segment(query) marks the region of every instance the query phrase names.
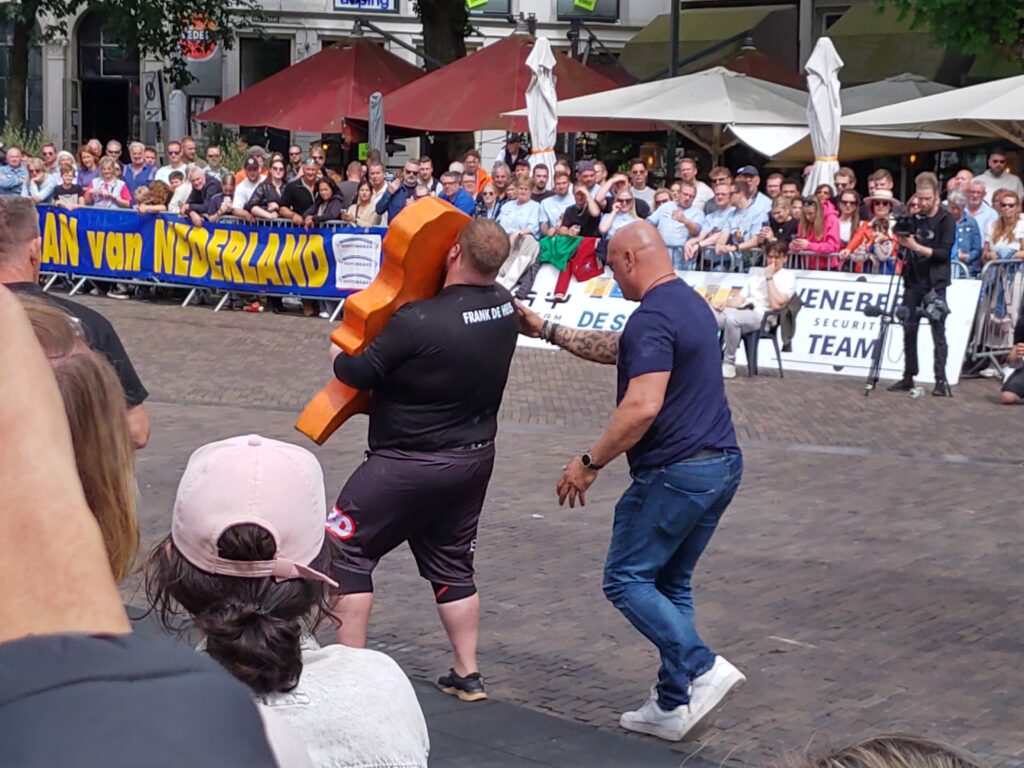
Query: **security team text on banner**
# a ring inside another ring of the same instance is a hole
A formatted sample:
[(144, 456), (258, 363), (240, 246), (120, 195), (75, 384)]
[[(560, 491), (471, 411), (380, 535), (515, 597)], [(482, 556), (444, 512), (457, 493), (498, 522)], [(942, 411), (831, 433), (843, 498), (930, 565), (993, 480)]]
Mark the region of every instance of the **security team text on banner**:
[(382, 229), (276, 227), (207, 223), (199, 228), (178, 217), (109, 210), (80, 208), (73, 211), (40, 207), (44, 270), (98, 278), (147, 281), (232, 291), (339, 298), (367, 285), (379, 269)]

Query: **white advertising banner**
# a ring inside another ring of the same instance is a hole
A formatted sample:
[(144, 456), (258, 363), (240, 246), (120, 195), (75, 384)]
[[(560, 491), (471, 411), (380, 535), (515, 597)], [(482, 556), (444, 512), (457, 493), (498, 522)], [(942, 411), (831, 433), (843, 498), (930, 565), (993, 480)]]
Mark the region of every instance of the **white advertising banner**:
[[(782, 352), (783, 369), (837, 374), (867, 378), (873, 353), (878, 340), (880, 319), (865, 317), (864, 306), (884, 304), (890, 289), (890, 276), (810, 271), (796, 271), (797, 289), (804, 304), (797, 317), (790, 352)], [(566, 302), (556, 303), (552, 299), (558, 273), (552, 265), (542, 267), (526, 304), (541, 316), (558, 323), (581, 329), (621, 331), (637, 303), (625, 300), (609, 272), (582, 284), (572, 281)], [(957, 383), (978, 301), (980, 280), (955, 280), (945, 295), (951, 311), (946, 320), (946, 336), (949, 350), (946, 374), (948, 382)], [(708, 300), (724, 299), (741, 289), (749, 275), (733, 273), (683, 272), (678, 274)], [(903, 374), (903, 326), (891, 325), (882, 353), (881, 378), (898, 380)], [(920, 374), (915, 378), (922, 382), (933, 382), (933, 344), (927, 321), (922, 321), (918, 337)], [(763, 340), (758, 351), (759, 368), (763, 371), (776, 368), (775, 350), (769, 340)], [(519, 337), (521, 345), (553, 348), (540, 340)], [(744, 349), (740, 346), (737, 363), (745, 364)]]
[(335, 261), (335, 280), (337, 290), (356, 291), (366, 288), (377, 274), (380, 268), (382, 239), (380, 235), (366, 233), (354, 234), (334, 234), (330, 240)]

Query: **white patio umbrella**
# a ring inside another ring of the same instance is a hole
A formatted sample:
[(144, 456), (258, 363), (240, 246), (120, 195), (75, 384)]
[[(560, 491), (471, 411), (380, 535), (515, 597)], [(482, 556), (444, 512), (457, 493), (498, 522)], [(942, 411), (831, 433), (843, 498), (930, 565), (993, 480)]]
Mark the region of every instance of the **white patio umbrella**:
[(804, 186), (803, 195), (809, 198), (821, 184), (833, 185), (835, 172), (839, 169), (838, 156), (839, 152), (842, 111), (840, 96), (839, 70), (844, 66), (830, 38), (822, 37), (818, 41), (805, 66), (808, 86), (807, 118), (815, 159)]
[(547, 38), (539, 37), (526, 61), (533, 74), (525, 95), (531, 144), (532, 148), (529, 160), (531, 168), (539, 164), (544, 164), (548, 170), (548, 188), (553, 187), (553, 172), (556, 159), (554, 148), (557, 135), (557, 108), (556, 79), (553, 72), (556, 62)]
[[(766, 126), (770, 145), (776, 147), (779, 139), (771, 137), (772, 129), (807, 125), (803, 106), (806, 95), (801, 91), (758, 79), (720, 67), (715, 67), (698, 73), (624, 87), (561, 101), (557, 105), (558, 118), (577, 117), (653, 121), (667, 125), (710, 153), (716, 165), (720, 161), (721, 153), (741, 140), (761, 152), (763, 147), (740, 138), (740, 128), (747, 126)], [(516, 116), (527, 115), (526, 109), (505, 114)], [(731, 131), (733, 136), (724, 136), (725, 131)]]
[(1024, 147), (1024, 74), (944, 92), (857, 113), (843, 119), (844, 127), (891, 128), (940, 131), (964, 135), (997, 136)]

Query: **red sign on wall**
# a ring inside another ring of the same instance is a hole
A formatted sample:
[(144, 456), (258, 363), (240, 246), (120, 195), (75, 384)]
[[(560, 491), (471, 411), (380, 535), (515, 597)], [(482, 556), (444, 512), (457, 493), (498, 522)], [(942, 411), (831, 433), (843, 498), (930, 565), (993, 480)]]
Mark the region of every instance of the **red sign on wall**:
[(208, 60), (216, 53), (218, 48), (217, 43), (213, 40), (211, 32), (215, 29), (215, 25), (207, 19), (197, 15), (193, 19), (190, 25), (183, 29), (181, 37), (181, 45), (184, 57), (190, 62), (200, 62)]

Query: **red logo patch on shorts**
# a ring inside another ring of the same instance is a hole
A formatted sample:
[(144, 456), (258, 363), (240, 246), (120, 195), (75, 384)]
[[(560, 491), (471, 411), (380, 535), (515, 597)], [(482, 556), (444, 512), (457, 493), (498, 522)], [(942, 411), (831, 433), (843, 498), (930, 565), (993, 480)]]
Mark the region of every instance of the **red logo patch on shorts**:
[(338, 540), (345, 541), (351, 539), (355, 532), (356, 525), (352, 517), (335, 506), (329, 514), (326, 521), (326, 529), (327, 533)]

